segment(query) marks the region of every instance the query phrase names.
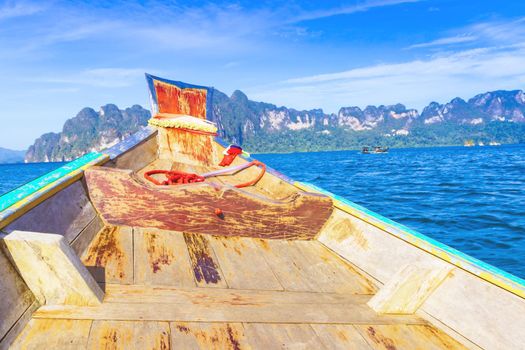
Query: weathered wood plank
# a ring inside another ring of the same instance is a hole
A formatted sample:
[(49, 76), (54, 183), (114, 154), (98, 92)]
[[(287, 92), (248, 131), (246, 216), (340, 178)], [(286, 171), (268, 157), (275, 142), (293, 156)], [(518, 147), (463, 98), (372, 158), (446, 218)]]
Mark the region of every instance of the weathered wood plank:
[(261, 253), (259, 247), (254, 244), (252, 238), (210, 236), (209, 241), (216, 255), (227, 282), (230, 288), (239, 289), (274, 290), (283, 290), (283, 288), (275, 276), (272, 270)]
[(327, 292), (345, 293), (366, 294), (372, 294), (377, 290), (372, 282), (347, 262), (340, 258), (316, 241), (290, 241), (290, 254), (295, 257), (296, 262), (299, 260), (304, 262), (304, 268), (308, 275), (312, 276), (320, 287), (320, 291)]
[(409, 314), (416, 312), (417, 310), (429, 296), (449, 274), (452, 269), (452, 265), (438, 263), (431, 265), (420, 265), (408, 264), (392, 277), (367, 304), (378, 313)]
[(201, 323), (179, 322), (174, 322), (170, 324), (171, 328), (172, 349), (231, 349), (233, 350), (250, 349), (245, 337), (243, 325), (239, 323)]
[(356, 329), (362, 334), (373, 349), (381, 350), (400, 349), (440, 350), (445, 349), (466, 349), (464, 346), (444, 333), (432, 326), (426, 325), (356, 325)]
[(309, 324), (273, 324), (251, 323), (244, 324), (245, 332), (249, 342), (253, 349), (259, 349), (263, 350), (270, 349), (328, 349), (321, 341)]
[(341, 304), (366, 303), (370, 297), (366, 295), (362, 295), (327, 293), (297, 292), (264, 290), (244, 290), (215, 288), (211, 289), (207, 288), (188, 288), (182, 289), (178, 287), (135, 285), (106, 284), (105, 289), (106, 293), (104, 302), (109, 303), (142, 303), (146, 300), (148, 303), (183, 304), (190, 304), (194, 303), (206, 305), (222, 304), (241, 305), (286, 304)]
[(104, 224), (100, 217), (97, 214), (91, 221), (78, 235), (70, 244), (73, 249), (78, 256), (81, 257), (85, 254), (89, 246), (98, 233), (104, 228)]
[(82, 261), (88, 268), (95, 278), (96, 282), (107, 283), (112, 283), (133, 284), (133, 256), (132, 227), (127, 227), (105, 226), (97, 235), (90, 245), (86, 252), (82, 257)]
[(307, 291), (316, 292), (320, 291), (320, 286), (316, 280), (316, 276), (312, 276), (308, 271), (308, 265), (301, 256), (298, 255), (298, 252), (290, 249), (290, 242), (283, 240), (264, 240), (260, 239), (253, 242), (263, 254), (267, 262), (270, 266), (276, 277), (285, 290), (290, 291)]
[(91, 320), (60, 320), (32, 319), (27, 325), (10, 348), (13, 350), (19, 349), (28, 350), (32, 349), (37, 350), (44, 349), (77, 350), (86, 348), (89, 333), (92, 322)]
[(7, 226), (4, 230), (6, 232), (12, 232), (16, 230), (23, 231), (52, 233), (63, 235), (70, 242), (83, 230), (96, 215), (94, 208), (87, 197), (86, 193), (81, 181), (77, 181), (64, 189), (47, 199)]
[(296, 303), (262, 303), (248, 304), (236, 302), (230, 303), (212, 303), (200, 299), (197, 293), (192, 303), (153, 303), (149, 302), (137, 303), (105, 303), (101, 306), (89, 307), (57, 306), (42, 306), (33, 316), (37, 318), (88, 319), (109, 320), (139, 320), (162, 321), (226, 322), (323, 323), (382, 324), (395, 324), (399, 323), (408, 324), (420, 324), (426, 322), (418, 317), (411, 315), (385, 315), (377, 314), (366, 305), (365, 296), (355, 295), (356, 300), (342, 304)]
[(136, 284), (141, 284), (163, 286), (194, 287), (196, 286), (185, 241), (182, 232), (165, 231), (154, 229), (141, 229), (137, 228), (133, 230), (134, 238), (134, 276)]
[(364, 350), (368, 350), (372, 349), (364, 338), (352, 325), (344, 324), (312, 324), (311, 326), (315, 332), (327, 349), (339, 349), (344, 350), (349, 349)]
[[(276, 200), (248, 193), (239, 189), (228, 187), (218, 188), (207, 183), (202, 183), (174, 186), (154, 186), (140, 182), (128, 171), (103, 167), (87, 169), (85, 174), (91, 198), (98, 211), (106, 222), (113, 225), (122, 225), (138, 227), (149, 227), (195, 233), (202, 233), (227, 236), (243, 236), (269, 238), (308, 239), (314, 238), (332, 211), (332, 200), (327, 196), (298, 192), (290, 196), (285, 200)], [(215, 214), (215, 209), (221, 209), (223, 215), (219, 216)]]
[(0, 338), (0, 350), (10, 349), (12, 345), (21, 332), (23, 331), (29, 322), (32, 318), (33, 313), (40, 307), (40, 304), (36, 299), (23, 313), (20, 317), (11, 327), (4, 336)]
[(446, 324), (457, 332), (484, 349), (521, 349), (525, 343), (525, 317), (525, 304), (523, 299), (499, 287), (489, 284), (468, 272), (456, 268), (451, 273), (422, 305), (421, 309)]
[(5, 244), (2, 239), (1, 245), (3, 249), (0, 249), (0, 322), (0, 340), (4, 337), (10, 328), (16, 323), (19, 318), (30, 306), (35, 301), (35, 297), (11, 263), (3, 251), (6, 250)]
[(107, 349), (119, 349), (126, 350), (130, 349), (145, 350), (167, 350), (172, 348), (170, 345), (170, 332), (169, 323), (165, 322), (137, 322), (115, 321), (105, 321), (94, 321), (90, 335), (87, 348), (90, 350)]
[(103, 298), (103, 292), (89, 273), (62, 235), (19, 231), (15, 231), (4, 237), (4, 242), (19, 272), (28, 286), (42, 304), (99, 305)]
[(224, 288), (228, 286), (213, 250), (210, 245), (207, 236), (196, 234), (184, 233), (184, 237), (191, 262), (193, 272), (197, 285), (203, 287), (213, 287)]

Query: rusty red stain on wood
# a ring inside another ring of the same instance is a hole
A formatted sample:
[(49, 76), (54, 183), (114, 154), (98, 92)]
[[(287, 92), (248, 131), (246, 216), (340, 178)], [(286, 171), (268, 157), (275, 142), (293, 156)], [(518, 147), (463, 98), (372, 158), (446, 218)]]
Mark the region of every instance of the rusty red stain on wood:
[(143, 236), (147, 238), (146, 246), (149, 260), (153, 273), (156, 273), (161, 270), (162, 265), (170, 265), (172, 261), (173, 255), (172, 251), (166, 247), (162, 245), (157, 245), (157, 233), (150, 233)]
[(160, 113), (183, 114), (206, 119), (206, 107), (207, 91), (206, 89), (186, 88), (180, 88), (174, 85), (158, 81), (154, 81), (154, 85), (157, 97), (158, 108)]
[(213, 253), (209, 244), (205, 237), (201, 235), (195, 234), (184, 233), (184, 239), (185, 239), (195, 277), (198, 283), (203, 281), (208, 284), (212, 283), (216, 284), (222, 279), (218, 269), (218, 264), (213, 257)]
[[(147, 227), (195, 233), (203, 233), (224, 236), (239, 236), (278, 239), (313, 239), (331, 214), (333, 209), (331, 199), (325, 196), (305, 193), (296, 193), (284, 201), (261, 198), (237, 189), (226, 188), (219, 190), (205, 183), (186, 186), (154, 187), (139, 182), (126, 171), (102, 167), (92, 167), (85, 172), (87, 182), (92, 202), (103, 218), (112, 225)], [(219, 206), (225, 214), (225, 218), (220, 221), (213, 212)]]
[(172, 145), (176, 145), (179, 147), (176, 151), (188, 156), (192, 159), (196, 160), (205, 165), (209, 165), (213, 162), (212, 141), (212, 136), (195, 134), (180, 129), (172, 128), (165, 128), (166, 136), (167, 148), (172, 152)]
[(367, 333), (372, 341), (377, 344), (382, 346), (383, 347), (387, 350), (396, 350), (396, 347), (393, 340), (391, 338), (385, 337), (378, 333), (376, 331), (373, 326), (369, 326), (367, 329)]
[(119, 227), (111, 226), (105, 226), (98, 234), (90, 246), (87, 253), (86, 258), (82, 259), (85, 265), (90, 266), (105, 267), (110, 260), (115, 260), (117, 263), (117, 271), (120, 278), (125, 277), (124, 264), (125, 255), (118, 242), (116, 235)]

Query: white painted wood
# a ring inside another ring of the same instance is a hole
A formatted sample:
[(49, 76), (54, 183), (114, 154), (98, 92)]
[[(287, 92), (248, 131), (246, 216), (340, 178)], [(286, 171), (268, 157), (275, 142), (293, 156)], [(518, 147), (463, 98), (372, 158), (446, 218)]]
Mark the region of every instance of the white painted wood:
[(396, 273), (375, 295), (367, 304), (374, 310), (379, 313), (402, 314), (413, 314), (424, 302), (430, 295), (449, 274), (453, 266), (437, 262), (432, 265), (421, 265), (407, 264)]
[(63, 236), (55, 234), (49, 234), (21, 231), (15, 231), (4, 237), (4, 242), (15, 266), (28, 286), (42, 304), (53, 305), (99, 305), (104, 297), (102, 291)]

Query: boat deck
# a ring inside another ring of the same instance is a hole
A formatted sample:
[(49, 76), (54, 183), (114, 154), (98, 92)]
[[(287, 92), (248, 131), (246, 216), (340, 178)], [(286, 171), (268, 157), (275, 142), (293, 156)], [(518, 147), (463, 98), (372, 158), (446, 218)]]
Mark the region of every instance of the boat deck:
[(463, 349), (462, 345), (416, 315), (378, 315), (365, 304), (377, 290), (375, 283), (363, 273), (316, 241), (272, 240), (241, 237), (221, 237), (141, 228), (106, 226), (97, 235), (81, 258), (106, 292), (104, 303), (95, 307), (63, 306), (44, 306), (37, 310), (14, 344), (13, 349), (40, 349), (43, 343), (50, 349), (346, 349)]

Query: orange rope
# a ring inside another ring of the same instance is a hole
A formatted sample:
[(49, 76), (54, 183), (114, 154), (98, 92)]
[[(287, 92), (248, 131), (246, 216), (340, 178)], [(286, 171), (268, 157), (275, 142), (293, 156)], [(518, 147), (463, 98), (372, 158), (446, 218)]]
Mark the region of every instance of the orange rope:
[[(200, 175), (176, 171), (162, 170), (151, 170), (144, 173), (144, 178), (148, 180), (156, 185), (173, 185), (193, 183), (201, 182), (206, 181), (204, 177)], [(254, 160), (246, 165), (245, 169), (255, 165), (261, 168), (261, 171), (256, 178), (250, 181), (239, 184), (233, 186), (237, 188), (241, 188), (251, 186), (255, 184), (264, 176), (266, 170), (266, 166), (264, 163)], [(157, 180), (150, 175), (165, 174), (167, 180), (161, 181), (163, 182)]]

